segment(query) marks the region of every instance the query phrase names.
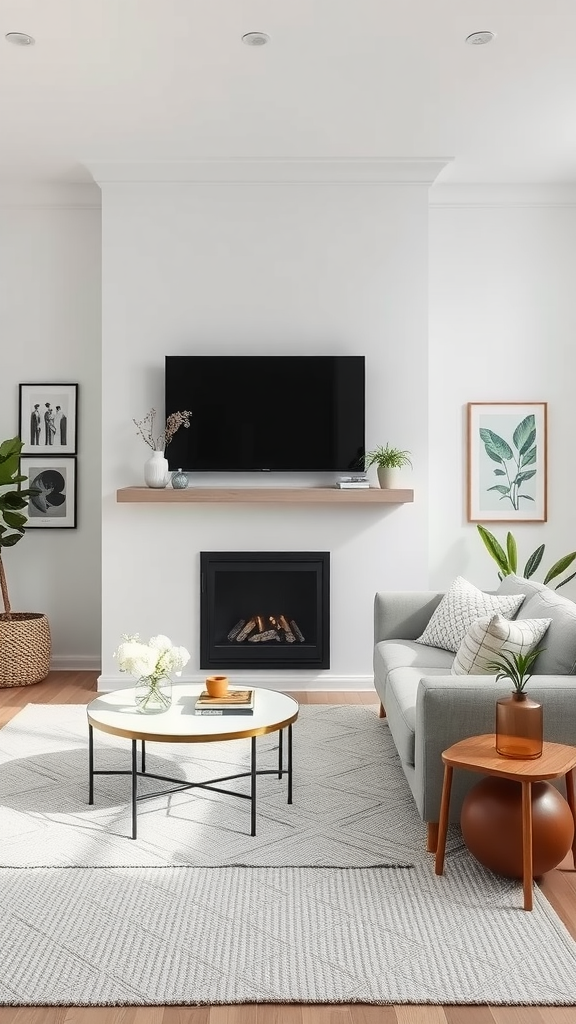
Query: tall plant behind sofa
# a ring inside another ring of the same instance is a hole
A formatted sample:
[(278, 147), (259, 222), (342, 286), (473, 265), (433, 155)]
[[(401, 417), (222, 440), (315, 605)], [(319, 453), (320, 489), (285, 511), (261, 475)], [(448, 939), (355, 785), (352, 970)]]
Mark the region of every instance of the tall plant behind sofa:
[[(517, 543), (511, 532), (506, 533), (506, 552), (493, 534), (482, 525), (478, 525), (477, 529), (490, 555), (499, 567), (498, 577), (501, 581), (504, 576), (518, 573), (518, 564)], [(546, 574), (543, 583), (547, 585), (567, 570), (576, 558), (576, 550), (564, 556), (552, 565)], [(526, 579), (531, 578), (539, 568), (545, 551), (545, 544), (541, 544), (529, 557), (521, 574)], [(576, 577), (576, 571), (555, 585), (554, 589), (558, 590)]]

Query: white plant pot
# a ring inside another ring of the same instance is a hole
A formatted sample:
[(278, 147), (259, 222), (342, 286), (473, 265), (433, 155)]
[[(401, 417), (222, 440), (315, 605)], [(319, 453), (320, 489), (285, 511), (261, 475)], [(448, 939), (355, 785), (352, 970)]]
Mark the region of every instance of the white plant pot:
[(383, 489), (397, 489), (402, 487), (402, 482), (401, 478), (402, 474), (401, 468), (379, 467), (377, 469), (377, 474), (380, 486)]
[(164, 456), (164, 451), (154, 451), (144, 464), (144, 479), (147, 486), (153, 488), (162, 488), (166, 487), (170, 479), (170, 474), (168, 468), (168, 461)]

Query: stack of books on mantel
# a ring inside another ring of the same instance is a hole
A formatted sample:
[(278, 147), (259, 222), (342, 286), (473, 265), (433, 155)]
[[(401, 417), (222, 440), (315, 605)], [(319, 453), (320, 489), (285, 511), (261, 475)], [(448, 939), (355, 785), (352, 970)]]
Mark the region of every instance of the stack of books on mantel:
[(370, 484), (368, 478), (364, 476), (345, 476), (339, 478), (335, 486), (340, 489), (344, 489), (369, 488)]
[(254, 710), (254, 690), (229, 689), (223, 697), (211, 697), (205, 689), (196, 700), (195, 709), (195, 715), (252, 715)]

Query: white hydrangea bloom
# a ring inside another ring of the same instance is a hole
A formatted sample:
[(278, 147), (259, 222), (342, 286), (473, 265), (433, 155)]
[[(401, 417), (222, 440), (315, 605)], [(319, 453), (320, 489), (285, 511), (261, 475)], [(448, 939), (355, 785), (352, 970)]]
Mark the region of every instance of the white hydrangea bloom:
[(172, 648), (172, 641), (166, 636), (161, 634), (151, 638), (149, 642), (149, 646), (156, 649), (160, 651), (170, 651)]
[(136, 677), (147, 676), (153, 674), (156, 668), (157, 656), (157, 651), (151, 649), (148, 645), (132, 641), (121, 644), (118, 650), (117, 655), (120, 670), (127, 672)]
[(163, 635), (153, 636), (147, 644), (143, 643), (137, 635), (123, 635), (124, 642), (120, 644), (114, 655), (117, 659), (121, 671), (129, 673), (137, 678), (143, 677), (153, 677), (157, 679), (174, 673), (179, 676), (183, 667), (191, 659), (188, 651), (182, 647), (173, 647), (170, 639)]
[(190, 659), (190, 653), (183, 647), (175, 647), (172, 651), (173, 670), (177, 676), (180, 676), (183, 668), (187, 664)]

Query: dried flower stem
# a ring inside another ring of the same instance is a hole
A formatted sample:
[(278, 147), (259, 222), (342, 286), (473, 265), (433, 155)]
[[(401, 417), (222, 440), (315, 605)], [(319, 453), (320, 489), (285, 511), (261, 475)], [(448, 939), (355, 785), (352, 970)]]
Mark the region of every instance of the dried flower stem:
[(155, 437), (155, 424), (156, 411), (153, 407), (142, 421), (133, 420), (138, 432), (148, 446), (157, 451), (164, 451), (180, 427), (188, 428), (190, 424), (189, 420), (192, 415), (191, 411), (179, 411), (168, 415), (164, 429)]

